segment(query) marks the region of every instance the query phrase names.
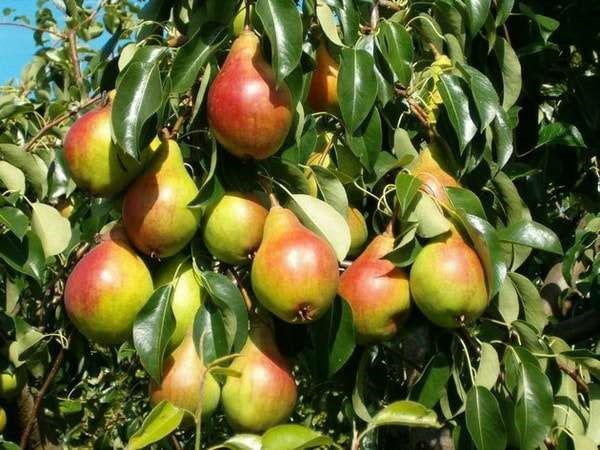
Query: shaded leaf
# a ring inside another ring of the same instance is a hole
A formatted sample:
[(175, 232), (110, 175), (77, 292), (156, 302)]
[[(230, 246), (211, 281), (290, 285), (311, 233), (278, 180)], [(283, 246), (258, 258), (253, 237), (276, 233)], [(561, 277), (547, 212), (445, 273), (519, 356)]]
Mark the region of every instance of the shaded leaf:
[(409, 399), (413, 400), (429, 408), (433, 408), (438, 402), (443, 395), (450, 377), (450, 365), (447, 357), (442, 353), (438, 353), (431, 358), (421, 375), (411, 390), (409, 395)]
[(166, 437), (176, 429), (183, 419), (185, 412), (181, 409), (176, 407), (167, 401), (163, 400), (154, 407), (150, 413), (146, 416), (142, 425), (131, 437), (126, 448), (129, 450), (135, 450), (144, 448)]
[(507, 435), (504, 423), (497, 400), (487, 388), (480, 386), (473, 386), (467, 395), (466, 404), (466, 420), (467, 428), (478, 450), (505, 450), (507, 442)]
[(495, 47), (494, 47), (502, 75), (503, 83), (503, 97), (502, 106), (506, 111), (515, 104), (520, 94), (522, 85), (521, 72), (521, 65), (517, 56), (514, 50), (508, 42), (500, 36), (496, 41)]

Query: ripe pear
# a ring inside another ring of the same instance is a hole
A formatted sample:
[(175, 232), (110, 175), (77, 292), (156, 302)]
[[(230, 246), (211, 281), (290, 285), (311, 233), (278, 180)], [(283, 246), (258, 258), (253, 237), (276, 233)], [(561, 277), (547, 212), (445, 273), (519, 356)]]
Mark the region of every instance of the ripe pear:
[(123, 202), (123, 220), (128, 237), (139, 250), (154, 257), (163, 258), (174, 255), (187, 245), (194, 235), (198, 227), (200, 219), (200, 210), (189, 208), (188, 204), (198, 195), (198, 188), (186, 170), (180, 149), (175, 141), (169, 140), (162, 143), (154, 159), (148, 168), (128, 189)]
[(387, 232), (374, 238), (364, 251), (340, 277), (339, 294), (351, 306), (357, 337), (357, 341), (362, 344), (376, 343), (391, 339), (408, 316), (410, 309), (409, 279), (405, 271), (394, 266), (390, 261), (382, 258), (394, 249), (394, 238), (392, 234)]
[(439, 326), (447, 328), (454, 328), (470, 323), (479, 317), (485, 310), (488, 304), (488, 292), (485, 272), (478, 254), (460, 235), (454, 228), (451, 231), (427, 244), (417, 255), (410, 272), (410, 288), (414, 301), (423, 314), (432, 322)]
[[(178, 407), (186, 410), (195, 416), (200, 398), (200, 391), (202, 387), (202, 417), (209, 417), (217, 408), (220, 397), (220, 387), (212, 374), (206, 372), (206, 367), (198, 355), (193, 340), (192, 333), (187, 333), (181, 343), (165, 361), (163, 377), (159, 386), (152, 381), (149, 388), (150, 401), (154, 405), (165, 399)], [(205, 380), (201, 387), (203, 375)]]
[(67, 279), (64, 295), (65, 309), (70, 319), (78, 330), (90, 340), (102, 344), (119, 344), (130, 338), (135, 318), (153, 293), (153, 283), (151, 275), (143, 260), (135, 253), (126, 240), (121, 230), (113, 229), (108, 235), (79, 261)]
[(346, 220), (349, 226), (351, 241), (348, 256), (352, 257), (358, 255), (362, 250), (368, 238), (368, 231), (366, 222), (364, 217), (358, 209), (349, 206)]
[(315, 320), (327, 311), (335, 297), (339, 280), (338, 265), (335, 253), (329, 243), (302, 225), (295, 215), (290, 210), (274, 204), (270, 210), (265, 223), (262, 242), (252, 264), (251, 281), (254, 293), (261, 304), (271, 312), (283, 320), (294, 323), (307, 323)]
[(422, 182), (422, 189), (444, 204), (449, 205), (449, 199), (445, 187), (459, 187), (460, 185), (455, 178), (446, 171), (439, 162), (442, 160), (439, 149), (435, 145), (430, 145), (430, 147), (423, 150), (420, 155), (415, 165), (412, 170), (413, 175)]
[(331, 56), (324, 42), (321, 42), (316, 52), (316, 67), (312, 77), (309, 91), (307, 99), (309, 104), (314, 111), (319, 112), (325, 111), (334, 114), (338, 111), (339, 106), (337, 94), (337, 84), (339, 69), (339, 65)]
[(229, 376), (223, 388), (222, 398), (225, 416), (234, 429), (241, 431), (259, 433), (288, 419), (293, 411), (297, 398), (297, 390), (295, 381), (287, 363), (278, 350), (270, 326), (255, 319), (250, 331), (248, 339), (238, 357), (231, 364), (230, 368), (241, 373), (240, 377)]
[(250, 30), (243, 30), (234, 42), (222, 68), (209, 89), (207, 103), (207, 113), (210, 126), (218, 141), (230, 152), (236, 156), (257, 159), (265, 159), (278, 151), (289, 131), (292, 121), (291, 94), (285, 82), (276, 83), (275, 73), (270, 65), (263, 58), (258, 37)]
[(236, 192), (232, 192), (227, 194), (207, 212), (203, 230), (203, 241), (207, 248), (214, 257), (225, 263), (234, 265), (245, 264), (249, 262), (249, 255), (253, 254), (258, 248), (262, 239), (264, 224), (268, 212), (255, 195)]
[(93, 195), (108, 197), (112, 196), (121, 191), (138, 175), (150, 158), (156, 146), (156, 142), (143, 152), (142, 159), (137, 161), (122, 151), (112, 140), (111, 123), (111, 102), (109, 101), (106, 105), (92, 109), (75, 121), (64, 138), (64, 154), (71, 175), (77, 186)]
[(170, 339), (167, 351), (169, 352), (178, 347), (192, 326), (197, 312), (203, 303), (206, 297), (206, 292), (196, 277), (193, 269), (191, 260), (184, 255), (178, 255), (170, 259), (160, 267), (155, 276), (154, 281), (156, 288), (166, 285), (174, 281), (171, 306), (174, 315), (176, 323), (175, 329)]

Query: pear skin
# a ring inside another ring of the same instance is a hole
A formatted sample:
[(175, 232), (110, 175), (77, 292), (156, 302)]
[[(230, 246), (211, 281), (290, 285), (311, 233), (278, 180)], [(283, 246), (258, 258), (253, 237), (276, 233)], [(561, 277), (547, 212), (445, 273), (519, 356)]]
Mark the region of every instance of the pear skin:
[(258, 200), (255, 195), (236, 192), (232, 192), (227, 194), (207, 212), (202, 233), (205, 246), (214, 257), (225, 263), (235, 265), (246, 264), (250, 262), (249, 256), (257, 250), (262, 240), (264, 224), (268, 211)]
[(153, 293), (153, 283), (151, 275), (143, 260), (137, 255), (117, 230), (113, 230), (102, 242), (97, 245), (78, 262), (67, 279), (64, 295), (65, 309), (70, 319), (78, 330), (90, 340), (100, 344), (119, 344), (130, 338), (135, 318)]
[(338, 111), (339, 107), (337, 92), (337, 83), (339, 71), (339, 64), (331, 57), (324, 42), (321, 42), (316, 52), (316, 67), (313, 73), (307, 100), (312, 109), (317, 112), (328, 112), (334, 114)]
[(385, 233), (374, 238), (364, 251), (340, 277), (339, 295), (351, 306), (357, 337), (357, 341), (362, 344), (381, 342), (391, 339), (397, 332), (408, 316), (410, 308), (409, 278), (403, 269), (395, 267), (390, 261), (382, 258), (394, 249), (394, 238), (391, 234)]
[(265, 223), (263, 239), (252, 265), (251, 280), (254, 293), (261, 304), (271, 312), (283, 320), (293, 323), (307, 323), (315, 320), (325, 313), (335, 298), (339, 279), (337, 258), (329, 243), (302, 225), (295, 215), (287, 209), (275, 204), (270, 210)]
[(437, 148), (433, 144), (428, 148), (424, 149), (420, 154), (417, 162), (412, 171), (413, 175), (421, 181), (422, 185), (421, 189), (431, 195), (443, 204), (449, 205), (449, 199), (445, 187), (460, 187), (459, 183), (453, 176), (449, 174), (440, 162), (442, 159)]
[(198, 189), (186, 169), (180, 149), (175, 141), (170, 140), (162, 143), (149, 167), (128, 189), (123, 202), (123, 221), (128, 237), (138, 250), (154, 257), (164, 258), (174, 255), (186, 246), (192, 238), (198, 228), (200, 219), (200, 210), (189, 208), (188, 204), (198, 195)]
[[(152, 381), (149, 388), (150, 402), (155, 405), (164, 400), (195, 415), (200, 399), (200, 390), (202, 387), (202, 418), (209, 417), (217, 408), (220, 397), (220, 386), (212, 375), (206, 372), (206, 368), (197, 353), (193, 340), (192, 333), (188, 333), (181, 343), (165, 361), (163, 377), (159, 386)], [(205, 383), (201, 386), (203, 375)]]
[(468, 243), (464, 241), (456, 231), (452, 230), (429, 243), (419, 252), (413, 264), (410, 274), (410, 289), (416, 305), (427, 318), (436, 325), (447, 328), (455, 328), (472, 322), (483, 314), (488, 305), (488, 292), (485, 272), (478, 254)]
[(228, 421), (235, 430), (249, 432), (260, 433), (277, 424), (287, 421), (293, 411), (297, 398), (297, 387), (289, 366), (278, 350), (269, 326), (257, 320), (252, 325), (248, 339), (239, 356), (233, 361), (230, 368), (241, 373), (241, 377), (228, 377), (223, 389), (222, 398), (225, 415)]
[(206, 292), (199, 282), (194, 273), (191, 260), (184, 255), (178, 255), (170, 259), (159, 268), (154, 278), (154, 284), (156, 288), (166, 285), (174, 281), (174, 287), (171, 306), (176, 320), (176, 327), (170, 339), (167, 351), (169, 353), (179, 345), (190, 330), (197, 312), (203, 303), (206, 297)]
[(349, 226), (351, 241), (348, 256), (354, 257), (362, 251), (368, 238), (368, 228), (364, 217), (358, 209), (349, 206), (346, 220)]
[(207, 103), (208, 121), (213, 132), (220, 144), (237, 157), (264, 159), (276, 153), (284, 142), (292, 122), (291, 94), (284, 81), (277, 86), (275, 74), (272, 68), (263, 58), (258, 37), (251, 30), (243, 30), (234, 42), (222, 68), (209, 89)]

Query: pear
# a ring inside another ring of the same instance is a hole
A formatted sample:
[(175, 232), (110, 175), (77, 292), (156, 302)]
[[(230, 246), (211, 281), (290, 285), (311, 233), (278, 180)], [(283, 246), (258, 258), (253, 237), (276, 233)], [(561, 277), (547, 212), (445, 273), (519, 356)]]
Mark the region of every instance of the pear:
[(488, 303), (488, 292), (485, 272), (478, 254), (462, 237), (455, 229), (451, 227), (451, 231), (427, 244), (417, 255), (410, 272), (410, 289), (416, 305), (427, 318), (436, 325), (447, 328), (454, 328), (470, 323), (479, 317), (486, 310)]
[(258, 37), (251, 30), (243, 30), (234, 42), (222, 68), (209, 89), (207, 103), (208, 122), (219, 143), (235, 156), (256, 159), (265, 159), (278, 151), (287, 135), (292, 122), (293, 113), (291, 105), (291, 94), (285, 82), (276, 83), (275, 73), (270, 65), (263, 58)]
[(339, 69), (339, 65), (331, 56), (324, 42), (322, 41), (316, 51), (316, 67), (313, 73), (307, 100), (312, 109), (317, 112), (328, 112), (334, 114), (338, 111), (339, 106), (337, 94), (337, 85)]
[(392, 251), (394, 247), (394, 238), (392, 234), (387, 232), (374, 238), (364, 251), (340, 277), (339, 294), (351, 307), (358, 342), (362, 344), (376, 343), (388, 340), (394, 336), (409, 314), (410, 306), (409, 279), (405, 271), (394, 266), (390, 261), (383, 259), (385, 255)]
[(431, 195), (443, 204), (449, 205), (449, 199), (445, 187), (460, 187), (460, 185), (454, 177), (447, 172), (443, 159), (437, 146), (432, 144), (422, 151), (412, 169), (412, 174), (422, 182), (422, 189)]
[[(328, 150), (323, 150), (323, 151), (311, 153), (308, 158), (306, 164), (308, 166), (319, 166), (327, 168), (331, 167), (332, 163)], [(318, 192), (318, 187), (316, 179), (314, 174), (311, 169), (307, 168), (305, 171), (309, 189), (309, 195), (317, 198)]]
[(0, 405), (0, 433), (3, 433), (6, 427), (7, 421), (7, 415), (5, 410)]
[(329, 243), (302, 225), (291, 211), (276, 204), (271, 207), (265, 223), (262, 242), (252, 264), (251, 283), (256, 297), (265, 308), (283, 320), (294, 323), (307, 323), (315, 320), (325, 313), (335, 298), (339, 279), (337, 258)]
[(111, 122), (111, 114), (112, 106), (110, 101), (105, 105), (91, 110), (76, 120), (67, 133), (63, 141), (65, 159), (71, 175), (77, 186), (93, 195), (108, 197), (112, 196), (121, 191), (139, 174), (150, 158), (156, 147), (156, 142), (143, 152), (141, 161), (137, 161), (125, 153), (112, 141)]
[(273, 426), (288, 420), (294, 408), (297, 398), (297, 388), (291, 371), (287, 363), (281, 355), (274, 340), (271, 329), (267, 324), (255, 319), (252, 324), (248, 339), (237, 358), (230, 364), (230, 369), (240, 372), (240, 377), (229, 376), (223, 388), (222, 398), (225, 416), (234, 429), (241, 431), (259, 433)]
[[(205, 373), (207, 369), (197, 353), (191, 332), (186, 335), (181, 343), (165, 361), (163, 376), (159, 386), (152, 380), (149, 389), (150, 402), (154, 405), (164, 400), (195, 415), (199, 404), (200, 396), (200, 391), (202, 387), (202, 410), (201, 414), (203, 418), (209, 417), (217, 408), (220, 397), (220, 387), (211, 373)], [(201, 387), (203, 376), (205, 381)]]
[(154, 284), (156, 288), (174, 282), (171, 305), (176, 323), (175, 329), (170, 339), (167, 351), (168, 353), (179, 346), (185, 336), (191, 328), (197, 312), (203, 303), (206, 297), (206, 292), (199, 282), (194, 273), (191, 260), (186, 255), (178, 255), (170, 259), (159, 268), (154, 279)]
[(228, 264), (237, 265), (249, 263), (249, 255), (253, 254), (258, 248), (262, 239), (264, 224), (268, 211), (258, 200), (255, 195), (236, 192), (231, 192), (224, 195), (206, 214), (206, 218), (203, 229), (203, 241), (210, 253), (219, 260)]
[(21, 392), (22, 388), (25, 383), (25, 373), (21, 370), (17, 369), (13, 372), (4, 372), (0, 374), (0, 398), (5, 400), (14, 398)]
[(102, 344), (119, 344), (130, 338), (135, 318), (153, 293), (153, 283), (151, 275), (143, 260), (131, 249), (121, 229), (113, 229), (110, 233), (106, 234), (99, 243), (78, 262), (67, 279), (64, 295), (65, 309), (70, 319), (78, 330), (90, 340)]
[(180, 149), (175, 141), (169, 140), (162, 143), (153, 161), (146, 171), (128, 189), (123, 202), (123, 220), (128, 237), (139, 250), (154, 257), (163, 258), (174, 255), (187, 245), (194, 235), (198, 227), (200, 218), (200, 210), (189, 208), (188, 204), (198, 195), (198, 189), (186, 169)]
[(349, 227), (351, 240), (348, 256), (354, 257), (361, 252), (368, 238), (368, 231), (366, 222), (364, 217), (360, 211), (353, 207), (349, 207), (346, 219)]

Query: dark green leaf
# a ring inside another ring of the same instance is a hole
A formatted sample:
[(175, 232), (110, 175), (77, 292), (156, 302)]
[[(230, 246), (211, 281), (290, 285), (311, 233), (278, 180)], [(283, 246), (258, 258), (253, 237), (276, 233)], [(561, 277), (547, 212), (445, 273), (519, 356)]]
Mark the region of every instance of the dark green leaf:
[(450, 367), (448, 359), (443, 353), (438, 353), (430, 360), (417, 381), (411, 390), (409, 395), (409, 399), (416, 401), (429, 408), (433, 408), (438, 402), (443, 395), (447, 385), (450, 375)]
[(466, 420), (467, 428), (478, 450), (505, 450), (507, 442), (507, 435), (504, 423), (497, 400), (487, 388), (480, 386), (473, 386), (467, 395), (466, 404)]
[(499, 230), (498, 234), (501, 241), (524, 245), (529, 247), (546, 251), (559, 255), (563, 254), (562, 246), (557, 236), (553, 231), (541, 224), (531, 221), (523, 220), (512, 223), (505, 228)]
[(0, 207), (0, 223), (6, 227), (16, 235), (18, 239), (22, 239), (25, 235), (27, 231), (29, 224), (29, 219), (20, 209), (8, 206), (6, 207)]
[(492, 126), (492, 128), (494, 139), (494, 145), (498, 169), (502, 169), (511, 157), (514, 148), (512, 130), (508, 123), (508, 118), (506, 112), (503, 110), (499, 109), (496, 113)]
[(498, 0), (497, 5), (497, 11), (495, 20), (495, 24), (497, 27), (503, 25), (506, 21), (512, 11), (514, 4), (514, 0)]
[(479, 31), (482, 27), (486, 20), (489, 13), (491, 4), (491, 0), (465, 0), (465, 4), (468, 18), (469, 25), (469, 29), (471, 36), (475, 36)]
[(302, 52), (302, 25), (299, 12), (292, 0), (258, 0), (255, 7), (256, 13), (260, 19), (271, 44), (272, 62), (278, 82), (282, 82), (296, 67), (299, 63)]
[(172, 334), (175, 329), (175, 319), (171, 305), (171, 298), (173, 289), (171, 283), (156, 289), (146, 304), (136, 317), (133, 328), (133, 342), (142, 364), (146, 370), (156, 383), (160, 383), (162, 376), (163, 363), (165, 352)]
[(378, 25), (377, 42), (378, 46), (386, 61), (390, 67), (394, 75), (394, 81), (398, 81), (402, 86), (409, 86), (412, 76), (412, 64), (414, 51), (411, 37), (403, 25), (397, 22), (385, 20)]
[(32, 277), (39, 283), (41, 283), (45, 269), (45, 258), (42, 246), (38, 237), (30, 230), (21, 241), (16, 236), (9, 234), (0, 234), (0, 258), (4, 260), (13, 269)]
[(404, 172), (399, 172), (395, 180), (396, 192), (396, 196), (398, 200), (399, 213), (399, 217), (403, 217), (404, 215), (409, 209), (416, 196), (421, 185), (421, 181), (415, 177)]
[(315, 165), (310, 167), (315, 177), (317, 184), (325, 202), (332, 206), (344, 217), (347, 215), (348, 207), (348, 200), (346, 192), (343, 185), (333, 171), (321, 166)]
[(382, 139), (382, 125), (380, 115), (378, 109), (374, 108), (368, 116), (366, 121), (354, 132), (346, 135), (348, 145), (352, 151), (359, 159), (362, 165), (371, 172), (374, 170), (377, 159), (381, 153)]
[(538, 148), (547, 145), (563, 145), (573, 147), (585, 148), (586, 146), (582, 136), (576, 126), (559, 122), (555, 122), (543, 126), (539, 133), (538, 141), (535, 148)]
[(202, 355), (203, 360), (206, 365), (210, 364), (216, 359), (225, 356), (229, 353), (229, 347), (227, 339), (227, 334), (221, 311), (211, 303), (207, 302), (197, 313), (194, 321), (193, 330), (193, 337), (198, 353)]
[[(367, 117), (373, 106), (377, 95), (377, 85), (373, 71), (374, 63), (372, 56), (364, 50), (358, 50), (343, 48), (341, 54), (341, 61), (338, 79), (338, 97), (340, 104), (341, 113), (349, 133), (354, 133)], [(353, 93), (353, 95), (348, 95), (348, 93)]]
[(451, 187), (445, 187), (449, 197), (454, 207), (462, 209), (467, 213), (477, 216), (483, 219), (486, 219), (486, 215), (480, 200), (473, 192), (467, 189), (458, 187)]
[(477, 133), (477, 129), (472, 119), (469, 105), (469, 101), (463, 89), (460, 78), (454, 75), (442, 74), (438, 86), (440, 93), (450, 121), (453, 127), (459, 142), (461, 152)]
[(458, 64), (458, 67), (466, 74), (466, 79), (470, 87), (471, 91), (478, 114), (479, 120), (479, 130), (482, 131), (492, 122), (500, 108), (499, 98), (490, 80), (482, 73), (476, 69), (466, 64)]
[(38, 156), (25, 151), (18, 146), (8, 143), (0, 143), (0, 160), (5, 161), (21, 170), (25, 175), (26, 179), (31, 183), (35, 189), (37, 194), (40, 199), (46, 195), (48, 187), (47, 182), (47, 178), (48, 168), (42, 159)]
[(544, 328), (548, 321), (547, 315), (545, 311), (542, 299), (536, 286), (527, 278), (517, 273), (510, 273), (509, 276), (514, 285), (514, 286), (522, 301), (526, 319), (528, 323), (534, 326), (540, 333)]
[(515, 104), (520, 94), (522, 85), (521, 72), (521, 65), (515, 52), (509, 43), (503, 38), (499, 37), (496, 41), (495, 47), (495, 52), (502, 75), (503, 83), (503, 99), (502, 106), (506, 111)]

